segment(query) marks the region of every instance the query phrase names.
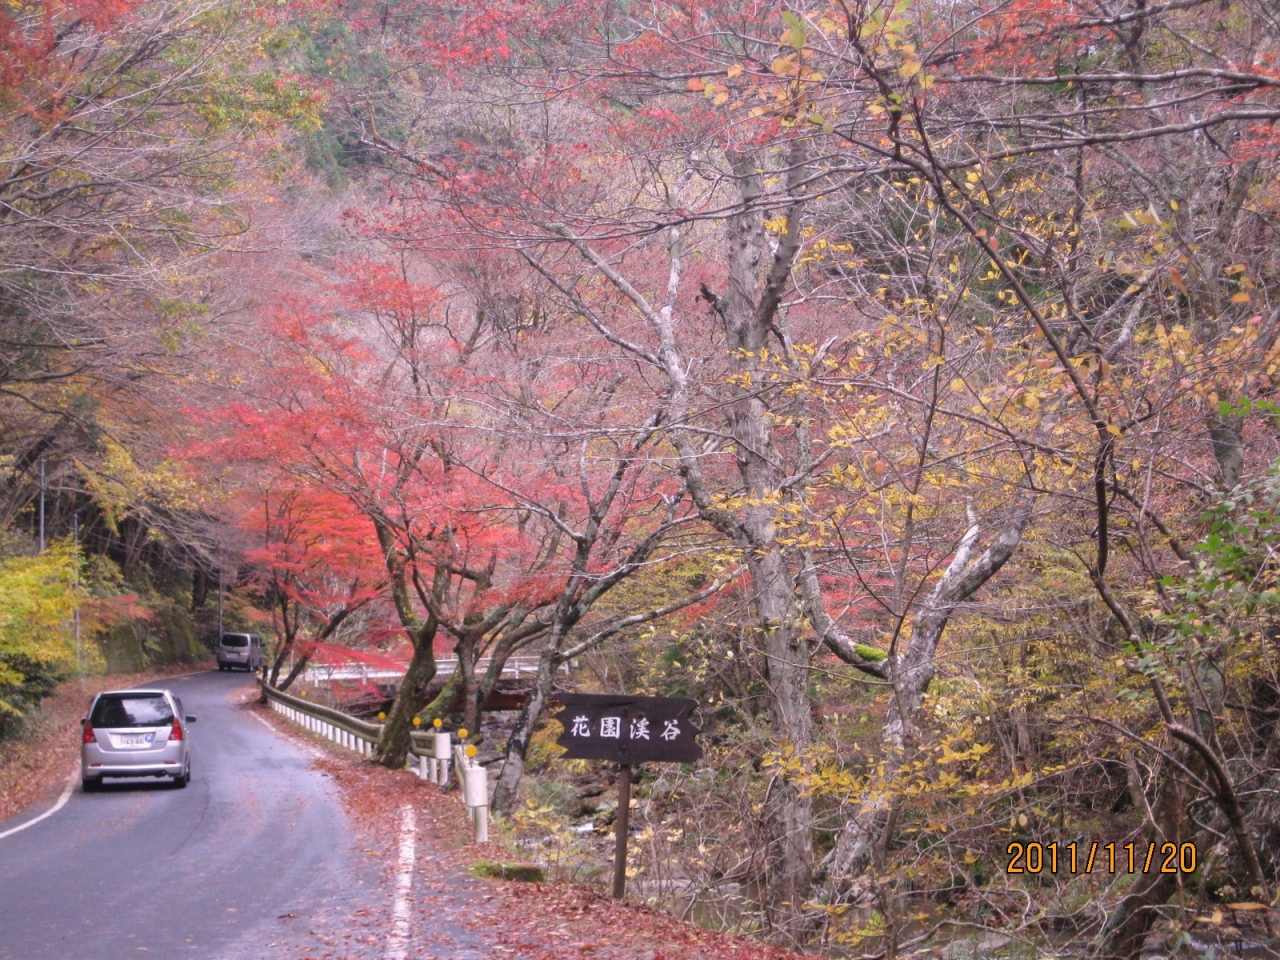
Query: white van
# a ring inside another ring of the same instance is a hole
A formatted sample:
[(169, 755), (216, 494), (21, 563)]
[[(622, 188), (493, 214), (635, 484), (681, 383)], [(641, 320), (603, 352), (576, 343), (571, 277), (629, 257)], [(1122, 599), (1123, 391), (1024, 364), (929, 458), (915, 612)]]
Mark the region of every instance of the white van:
[(260, 669), (264, 659), (262, 640), (256, 635), (245, 633), (224, 633), (221, 637), (216, 653), (219, 670), (228, 670), (238, 666), (250, 672)]

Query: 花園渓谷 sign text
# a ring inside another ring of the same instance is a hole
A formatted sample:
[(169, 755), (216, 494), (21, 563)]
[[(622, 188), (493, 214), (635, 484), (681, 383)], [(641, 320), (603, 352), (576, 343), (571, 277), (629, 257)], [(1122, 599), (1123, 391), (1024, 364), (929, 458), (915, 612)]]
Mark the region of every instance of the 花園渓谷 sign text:
[(590, 694), (561, 694), (555, 698), (564, 708), (553, 717), (562, 724), (564, 731), (556, 742), (567, 750), (566, 758), (604, 760), (624, 764), (655, 762), (691, 762), (701, 758), (701, 749), (694, 738), (700, 731), (691, 721), (691, 714), (697, 703), (693, 699)]

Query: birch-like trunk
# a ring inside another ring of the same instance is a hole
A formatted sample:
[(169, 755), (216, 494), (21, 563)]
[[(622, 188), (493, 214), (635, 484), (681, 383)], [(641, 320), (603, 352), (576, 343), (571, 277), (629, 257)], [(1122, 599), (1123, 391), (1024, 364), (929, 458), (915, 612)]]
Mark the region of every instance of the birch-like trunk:
[(1017, 496), (1009, 518), (994, 541), (978, 559), (971, 559), (981, 529), (972, 519), (955, 555), (914, 620), (908, 650), (891, 656), (884, 662), (892, 691), (882, 739), (883, 774), (877, 787), (862, 798), (852, 816), (840, 827), (834, 847), (826, 860), (828, 876), (838, 885), (858, 877), (872, 864), (887, 843), (898, 799), (892, 786), (907, 760), (926, 692), (936, 672), (935, 657), (942, 635), (957, 606), (969, 598), (1006, 563), (1018, 546), (1034, 505), (1034, 495), (1027, 486)]
[[(778, 336), (777, 351), (786, 349), (775, 322), (801, 242), (800, 221), (806, 177), (806, 141), (797, 138), (789, 152), (784, 177), (784, 226), (773, 247), (764, 230), (763, 157), (749, 150), (727, 154), (737, 195), (736, 211), (727, 221), (728, 288), (723, 297), (702, 290), (722, 322), (732, 375), (724, 401), (723, 431), (731, 437), (739, 481), (733, 493), (746, 501), (742, 508), (727, 508), (703, 474), (704, 433), (688, 429), (700, 417), (694, 401), (700, 389), (689, 381), (689, 364), (678, 343), (676, 314), (682, 281), (682, 233), (677, 225), (666, 230), (669, 265), (666, 294), (660, 304), (651, 303), (610, 261), (562, 224), (548, 227), (568, 241), (646, 319), (657, 342), (653, 351), (616, 334), (601, 318), (575, 298), (575, 302), (595, 328), (612, 343), (664, 372), (669, 387), (662, 406), (682, 480), (702, 519), (740, 550), (752, 578), (755, 635), (767, 669), (774, 747), (803, 755), (812, 744), (808, 685), (812, 645), (803, 628), (798, 575), (800, 556), (790, 557), (777, 537), (775, 519), (783, 495), (785, 456), (773, 439), (768, 395), (759, 389), (771, 372), (764, 352), (771, 336)], [(796, 785), (780, 777), (769, 792), (766, 816), (770, 829), (767, 901), (775, 927), (788, 928), (800, 912), (813, 878), (813, 804)], [(674, 207), (693, 172), (691, 166), (670, 189)]]

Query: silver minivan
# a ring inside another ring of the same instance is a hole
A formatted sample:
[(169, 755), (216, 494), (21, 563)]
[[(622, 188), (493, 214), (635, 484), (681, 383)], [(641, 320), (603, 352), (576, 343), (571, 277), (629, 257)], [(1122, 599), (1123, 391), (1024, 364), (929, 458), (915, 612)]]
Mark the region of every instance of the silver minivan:
[(261, 668), (264, 657), (263, 645), (260, 637), (246, 633), (222, 633), (216, 653), (219, 670), (228, 670), (238, 666), (252, 672)]
[(175, 787), (184, 788), (191, 778), (190, 742), (188, 724), (195, 722), (196, 717), (184, 715), (181, 701), (168, 690), (135, 689), (102, 692), (93, 699), (88, 715), (82, 721), (82, 784), (85, 792), (92, 792), (102, 784), (104, 777), (171, 776)]

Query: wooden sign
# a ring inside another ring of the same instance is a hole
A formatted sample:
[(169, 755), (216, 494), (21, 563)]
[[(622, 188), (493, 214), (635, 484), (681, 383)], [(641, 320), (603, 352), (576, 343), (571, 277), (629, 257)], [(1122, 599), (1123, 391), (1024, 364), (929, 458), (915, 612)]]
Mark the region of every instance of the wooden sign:
[(567, 749), (566, 758), (604, 760), (626, 765), (651, 762), (694, 762), (702, 756), (702, 750), (695, 738), (701, 731), (691, 721), (691, 714), (697, 705), (693, 699), (584, 694), (561, 694), (554, 697), (564, 708), (554, 716), (565, 730), (556, 743)]
[(691, 722), (691, 714), (697, 705), (693, 699), (583, 694), (560, 694), (552, 699), (563, 707), (553, 718), (562, 724), (563, 732), (556, 742), (566, 749), (566, 758), (605, 760), (619, 764), (618, 790), (619, 795), (615, 834), (613, 897), (621, 900), (625, 893), (632, 765), (647, 762), (694, 762), (702, 756), (702, 750), (695, 738), (701, 731)]

